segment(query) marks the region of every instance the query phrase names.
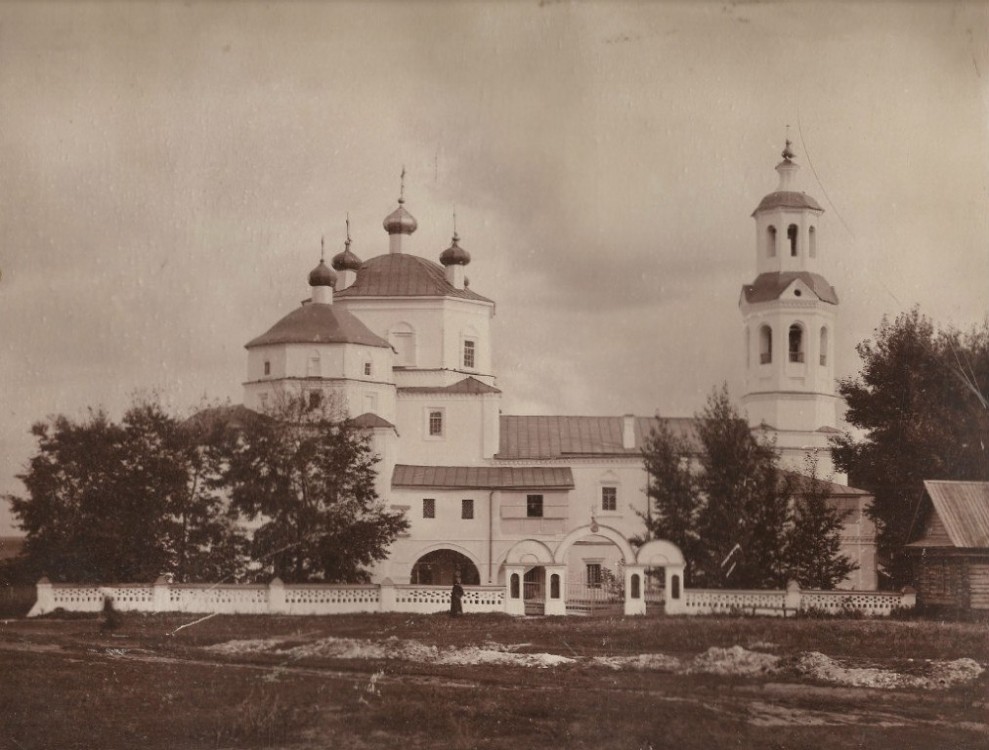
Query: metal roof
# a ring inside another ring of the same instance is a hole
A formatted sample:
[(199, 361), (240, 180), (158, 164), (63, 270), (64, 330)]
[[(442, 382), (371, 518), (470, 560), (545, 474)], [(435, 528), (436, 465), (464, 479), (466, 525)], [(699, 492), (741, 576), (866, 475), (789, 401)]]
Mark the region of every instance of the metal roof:
[(363, 323), (351, 313), (337, 305), (316, 303), (307, 303), (285, 316), (266, 332), (247, 343), (245, 348), (276, 344), (294, 343), (309, 344), (350, 343), (385, 348), (390, 348), (390, 344), (375, 334)]
[(823, 211), (823, 209), (815, 199), (803, 192), (789, 191), (776, 191), (765, 196), (755, 210), (752, 215), (760, 211), (781, 207), (788, 208), (805, 209), (811, 209), (819, 211)]
[(402, 253), (391, 253), (373, 258), (365, 262), (357, 272), (354, 283), (335, 294), (338, 298), (407, 296), (434, 297), (450, 297), (489, 302), (493, 302), (467, 288), (458, 290), (447, 280), (444, 269), (438, 264), (418, 256)]
[(419, 466), (399, 464), (395, 466), (392, 479), (392, 487), (444, 489), (571, 489), (575, 486), (570, 467), (553, 467)]
[(501, 393), (500, 390), (481, 381), (471, 376), (469, 376), (451, 385), (443, 387), (431, 387), (417, 386), (403, 387), (398, 389), (398, 393), (425, 393), (448, 394), (478, 394)]
[[(633, 417), (635, 442), (632, 448), (623, 448), (624, 417), (548, 416), (522, 416), (502, 415), (500, 422), (500, 445), (496, 458), (505, 460), (520, 459), (548, 459), (579, 455), (639, 455), (646, 438), (659, 420), (655, 417)], [(696, 447), (695, 419), (691, 418), (664, 418), (663, 422), (676, 434), (686, 438)]]
[(747, 303), (754, 303), (777, 300), (796, 279), (803, 281), (814, 293), (820, 300), (832, 304), (838, 304), (838, 299), (834, 288), (820, 274), (805, 272), (770, 272), (760, 274), (753, 283), (743, 286), (743, 294)]
[(370, 412), (366, 412), (350, 420), (355, 427), (363, 429), (384, 428), (394, 428), (395, 425), (376, 414)]
[[(850, 496), (864, 497), (871, 496), (871, 493), (865, 490), (845, 485), (839, 484), (819, 478), (818, 481), (831, 497)], [(811, 478), (798, 472), (785, 470), (783, 473), (789, 478), (795, 491), (799, 493), (809, 491), (811, 487)]]
[[(927, 495), (931, 499), (934, 510), (944, 528), (952, 546), (959, 548), (989, 548), (989, 482), (925, 480), (924, 484)], [(924, 546), (929, 535), (925, 533), (925, 537), (913, 543), (913, 546)]]

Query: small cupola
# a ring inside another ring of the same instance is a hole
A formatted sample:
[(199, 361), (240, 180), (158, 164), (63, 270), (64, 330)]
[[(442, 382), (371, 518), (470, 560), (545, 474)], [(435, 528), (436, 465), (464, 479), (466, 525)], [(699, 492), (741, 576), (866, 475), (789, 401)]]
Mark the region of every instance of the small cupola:
[(451, 246), (442, 252), (439, 257), (440, 263), (444, 266), (447, 280), (457, 289), (464, 289), (467, 284), (465, 273), (465, 266), (469, 264), (471, 259), (469, 252), (459, 246), (459, 236), (456, 229), (456, 214), (454, 213), (453, 221), (454, 227)]
[(340, 289), (344, 289), (350, 286), (355, 279), (356, 272), (362, 267), (363, 263), (359, 257), (350, 250), (352, 242), (350, 235), (349, 215), (346, 220), (347, 234), (343, 251), (337, 254), (332, 258), (331, 265), (334, 270), (339, 273), (339, 280), (338, 285)]
[(383, 220), (383, 226), (390, 237), (390, 253), (402, 253), (402, 237), (414, 233), (418, 226), (416, 219), (404, 208), (404, 186), (405, 170), (403, 166), (401, 178), (400, 196), (398, 200), (399, 206)]
[(333, 290), (337, 282), (337, 273), (326, 264), (321, 252), (321, 257), (319, 263), (310, 273), (308, 279), (310, 287), (312, 287), (312, 303), (331, 304), (333, 299)]

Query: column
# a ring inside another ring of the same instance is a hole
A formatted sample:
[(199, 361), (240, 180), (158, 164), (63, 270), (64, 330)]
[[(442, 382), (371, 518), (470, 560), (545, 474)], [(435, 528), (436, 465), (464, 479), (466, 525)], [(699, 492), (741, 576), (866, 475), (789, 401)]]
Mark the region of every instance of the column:
[(565, 596), (566, 588), (566, 565), (545, 565), (545, 607), (544, 611), (546, 615), (566, 616), (566, 601)]
[(505, 610), (507, 614), (525, 616), (524, 591), (524, 578), (525, 566), (521, 565), (506, 565), (505, 598)]

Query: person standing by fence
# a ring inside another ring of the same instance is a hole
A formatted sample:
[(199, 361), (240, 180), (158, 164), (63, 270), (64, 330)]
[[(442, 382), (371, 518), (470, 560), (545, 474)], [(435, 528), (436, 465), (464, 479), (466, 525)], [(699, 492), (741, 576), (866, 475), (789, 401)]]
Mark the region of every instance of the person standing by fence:
[(456, 617), (462, 615), (462, 599), (464, 591), (462, 585), (461, 586), (459, 575), (454, 580), (453, 586), (451, 592), (450, 617)]

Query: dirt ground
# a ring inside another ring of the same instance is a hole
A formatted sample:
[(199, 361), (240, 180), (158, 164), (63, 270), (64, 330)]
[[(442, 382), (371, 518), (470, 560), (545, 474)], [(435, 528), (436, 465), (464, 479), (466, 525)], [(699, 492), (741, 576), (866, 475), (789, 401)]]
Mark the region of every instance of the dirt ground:
[(989, 641), (986, 625), (927, 622), (833, 621), (709, 618), (533, 618), (378, 615), (312, 618), (156, 616), (125, 615), (119, 627), (107, 631), (99, 618), (14, 620), (0, 622), (0, 748), (512, 748), (809, 748), (989, 748), (987, 704)]

